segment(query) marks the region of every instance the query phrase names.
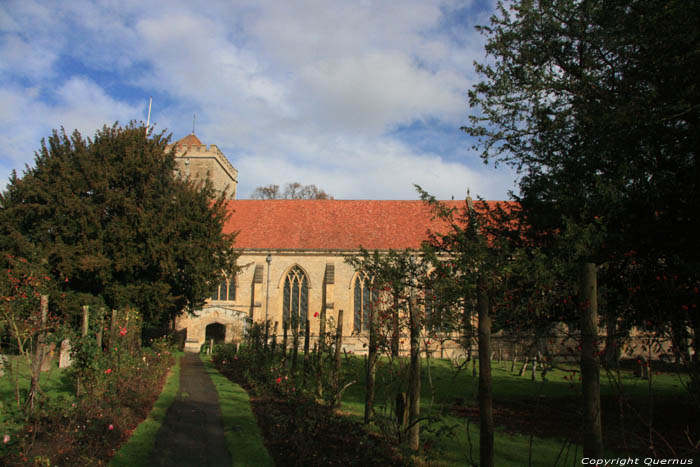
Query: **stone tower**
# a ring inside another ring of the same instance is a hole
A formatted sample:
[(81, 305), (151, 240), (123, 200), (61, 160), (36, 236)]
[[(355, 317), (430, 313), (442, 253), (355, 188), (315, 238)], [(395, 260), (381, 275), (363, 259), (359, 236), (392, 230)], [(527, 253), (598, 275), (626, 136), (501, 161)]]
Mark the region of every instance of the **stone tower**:
[(238, 172), (216, 145), (212, 144), (208, 147), (199, 140), (196, 135), (193, 133), (181, 139), (168, 148), (174, 146), (176, 151), (176, 161), (179, 172), (186, 177), (194, 179), (201, 179), (210, 178), (216, 190), (222, 192), (226, 190), (228, 199), (236, 199)]

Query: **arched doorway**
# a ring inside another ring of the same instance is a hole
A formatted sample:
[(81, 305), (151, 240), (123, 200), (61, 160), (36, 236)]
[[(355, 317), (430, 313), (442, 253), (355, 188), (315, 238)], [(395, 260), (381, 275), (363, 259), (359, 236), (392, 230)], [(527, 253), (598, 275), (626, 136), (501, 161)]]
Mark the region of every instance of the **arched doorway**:
[(214, 344), (223, 344), (225, 340), (226, 332), (226, 328), (223, 324), (217, 323), (213, 323), (206, 326), (205, 331), (205, 342), (209, 343), (212, 338), (214, 340)]

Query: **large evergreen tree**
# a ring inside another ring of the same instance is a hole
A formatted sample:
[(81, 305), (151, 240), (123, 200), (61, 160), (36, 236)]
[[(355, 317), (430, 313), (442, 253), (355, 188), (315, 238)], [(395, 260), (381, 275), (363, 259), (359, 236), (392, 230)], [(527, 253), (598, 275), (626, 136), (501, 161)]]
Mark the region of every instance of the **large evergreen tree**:
[[(483, 79), (470, 91), (470, 104), (477, 109), (465, 131), (476, 138), (484, 159), (511, 164), (521, 172), (519, 201), (526, 221), (539, 234), (540, 246), (547, 248), (565, 238), (571, 250), (571, 263), (587, 263), (586, 272), (596, 274), (590, 265), (626, 261), (632, 253), (651, 270), (671, 268), (683, 288), (692, 288), (699, 281), (700, 254), (695, 244), (700, 234), (700, 219), (697, 214), (700, 134), (700, 88), (696, 80), (700, 67), (700, 3), (680, 0), (567, 0), (556, 2), (525, 0), (512, 2), (499, 2), (497, 14), (481, 30), (487, 37), (486, 51), (493, 59), (476, 67)], [(700, 330), (698, 312), (686, 312), (678, 321)], [(587, 454), (600, 454), (602, 447), (600, 439), (585, 443)], [(669, 308), (664, 316), (669, 317), (679, 310)]]
[(700, 5), (696, 2), (657, 0), (569, 0), (561, 2), (523, 1), (499, 5), (499, 14), (493, 17), (491, 25), (480, 28), (488, 38), (486, 49), (493, 61), (476, 67), (484, 79), (470, 91), (470, 104), (478, 110), (464, 130), (476, 137), (484, 159), (512, 164), (521, 170), (520, 200), (532, 226), (552, 235), (564, 226), (564, 218), (587, 226), (601, 218), (606, 235), (593, 255), (598, 262), (623, 255), (631, 250), (664, 258), (683, 257), (698, 265), (699, 259), (694, 243), (700, 234), (700, 221), (697, 211), (699, 181), (698, 163), (700, 142), (700, 88), (696, 78), (700, 68)]
[(223, 234), (222, 229), (227, 215), (223, 195), (218, 197), (209, 182), (195, 184), (176, 175), (174, 152), (165, 150), (169, 139), (163, 133), (147, 137), (145, 126), (132, 123), (125, 127), (115, 126), (100, 129), (92, 139), (84, 139), (77, 131), (69, 136), (63, 130), (54, 132), (37, 152), (34, 167), (28, 167), (21, 177), (13, 174), (6, 192), (0, 196), (0, 248), (12, 255), (43, 263), (59, 287), (51, 301), (63, 314), (71, 314), (83, 304), (99, 304), (109, 308), (137, 308), (148, 324), (165, 324), (183, 310), (193, 310), (202, 304), (215, 285), (221, 272), (234, 268), (233, 236)]

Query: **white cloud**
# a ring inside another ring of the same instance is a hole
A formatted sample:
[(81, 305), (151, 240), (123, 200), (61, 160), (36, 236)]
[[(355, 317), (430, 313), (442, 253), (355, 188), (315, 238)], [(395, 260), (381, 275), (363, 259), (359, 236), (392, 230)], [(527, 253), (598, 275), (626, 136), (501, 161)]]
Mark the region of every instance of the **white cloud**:
[[(503, 186), (512, 187), (513, 174), (502, 171), (496, 172), (483, 166), (473, 169), (459, 163), (447, 161), (436, 155), (415, 153), (409, 147), (385, 137), (368, 142), (348, 141), (324, 147), (320, 145), (310, 148), (316, 159), (290, 161), (286, 158), (268, 157), (258, 154), (246, 154), (233, 160), (240, 174), (246, 173), (253, 176), (240, 178), (239, 192), (241, 197), (247, 197), (256, 186), (272, 184), (282, 185), (288, 182), (297, 181), (304, 184), (315, 184), (339, 199), (417, 199), (414, 184), (418, 184), (432, 194), (442, 199), (463, 198), (468, 187), (473, 196), (481, 196), (488, 199), (501, 199), (504, 195)], [(334, 161), (330, 165), (323, 161)]]
[(302, 69), (301, 73), (308, 87), (308, 94), (313, 96), (313, 100), (306, 102), (309, 112), (316, 113), (318, 122), (355, 131), (362, 131), (371, 135), (381, 134), (395, 126), (409, 123), (414, 120), (435, 117), (451, 121), (464, 110), (459, 95), (466, 85), (466, 80), (454, 72), (445, 70), (433, 73), (415, 66), (407, 56), (376, 53), (371, 53), (363, 57), (341, 59), (313, 64)]
[(120, 102), (110, 97), (96, 84), (84, 78), (71, 78), (55, 90), (53, 104), (44, 103), (33, 88), (26, 89), (10, 88), (0, 90), (0, 130), (0, 147), (4, 148), (0, 168), (0, 176), (5, 182), (13, 167), (21, 174), (25, 164), (33, 162), (34, 152), (39, 149), (41, 139), (50, 135), (51, 130), (64, 127), (69, 134), (76, 128), (85, 137), (90, 137), (105, 124), (111, 124), (118, 120), (123, 123), (142, 115), (143, 109)]
[[(479, 164), (476, 169), (450, 155), (408, 146), (393, 130), (420, 122), (457, 128), (466, 121), (467, 107), (465, 95), (473, 80), (472, 61), (484, 55), (480, 35), (451, 17), (459, 9), (468, 8), (472, 1), (410, 0), (386, 3), (306, 0), (302, 2), (237, 0), (208, 2), (204, 8), (186, 0), (158, 1), (146, 4), (132, 0), (63, 2), (60, 6), (27, 0), (0, 6), (0, 17), (9, 33), (0, 40), (0, 73), (9, 78), (0, 88), (0, 144), (10, 148), (3, 157), (0, 176), (30, 160), (42, 136), (60, 125), (91, 135), (97, 127), (115, 120), (145, 119), (147, 96), (155, 95), (152, 120), (174, 132), (176, 140), (191, 130), (192, 114), (197, 112), (197, 133), (204, 142), (217, 144), (238, 168), (244, 197), (257, 185), (297, 181), (316, 184), (341, 198), (415, 198), (414, 182), (439, 196), (462, 196), (469, 185), (474, 193), (503, 197), (511, 175), (496, 176)], [(430, 140), (420, 147), (431, 148)]]

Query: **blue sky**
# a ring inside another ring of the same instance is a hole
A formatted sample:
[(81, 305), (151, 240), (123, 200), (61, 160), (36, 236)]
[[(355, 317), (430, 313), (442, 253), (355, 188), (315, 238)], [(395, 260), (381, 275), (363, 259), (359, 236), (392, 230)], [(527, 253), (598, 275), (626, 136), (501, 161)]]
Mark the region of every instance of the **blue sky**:
[(205, 144), (216, 144), (239, 171), (239, 197), (246, 198), (256, 186), (296, 181), (319, 186), (339, 199), (416, 199), (415, 183), (442, 199), (463, 198), (467, 190), (489, 199), (506, 199), (508, 190), (513, 190), (515, 174), (504, 167), (485, 166), (472, 149), (472, 141), (458, 128), (468, 122), (467, 92), (476, 80), (473, 61), (484, 61), (483, 38), (474, 29), (475, 24), (486, 24), (495, 4), (492, 0), (469, 1), (412, 0), (398, 1), (280, 1), (236, 0), (200, 2), (173, 0), (143, 2), (134, 0), (62, 1), (11, 0), (0, 3), (0, 165), (2, 187), (13, 169), (21, 172), (52, 128), (78, 129), (85, 137), (113, 121), (146, 120), (149, 96), (153, 97), (151, 120), (157, 130), (167, 129), (176, 140), (191, 132), (193, 113), (197, 114), (196, 133)]

